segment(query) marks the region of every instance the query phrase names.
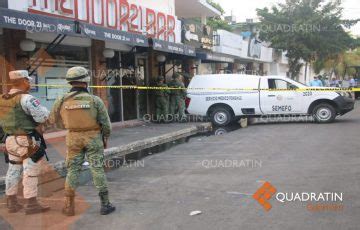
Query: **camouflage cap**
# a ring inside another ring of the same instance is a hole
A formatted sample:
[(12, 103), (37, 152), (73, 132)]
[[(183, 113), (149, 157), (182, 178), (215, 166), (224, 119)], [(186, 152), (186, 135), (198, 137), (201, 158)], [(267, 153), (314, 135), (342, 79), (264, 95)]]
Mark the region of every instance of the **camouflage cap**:
[(74, 81), (78, 82), (82, 82), (89, 83), (91, 79), (88, 71), (86, 68), (79, 66), (71, 68), (67, 71), (66, 80), (69, 82), (74, 82)]
[(29, 78), (29, 74), (27, 70), (15, 70), (17, 71), (13, 71), (9, 72), (9, 76), (10, 80), (24, 79), (25, 78), (31, 80), (33, 79), (30, 76)]

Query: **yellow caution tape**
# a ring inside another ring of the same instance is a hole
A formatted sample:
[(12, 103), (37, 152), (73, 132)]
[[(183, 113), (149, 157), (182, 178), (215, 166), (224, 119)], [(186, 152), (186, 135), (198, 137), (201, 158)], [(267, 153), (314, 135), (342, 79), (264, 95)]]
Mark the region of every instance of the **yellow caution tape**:
[[(115, 89), (150, 90), (181, 90), (204, 91), (294, 91), (298, 92), (313, 91), (321, 91), (338, 92), (342, 91), (343, 92), (360, 92), (360, 88), (354, 88), (350, 89), (346, 88), (309, 88), (287, 89), (268, 89), (246, 88), (193, 88), (189, 88), (167, 87), (145, 86), (136, 86), (130, 85), (114, 86), (92, 85), (88, 88), (105, 89)], [(33, 87), (59, 88), (71, 88), (71, 85), (65, 85), (45, 84), (34, 84)], [(9, 84), (0, 84), (3, 85), (11, 85)]]

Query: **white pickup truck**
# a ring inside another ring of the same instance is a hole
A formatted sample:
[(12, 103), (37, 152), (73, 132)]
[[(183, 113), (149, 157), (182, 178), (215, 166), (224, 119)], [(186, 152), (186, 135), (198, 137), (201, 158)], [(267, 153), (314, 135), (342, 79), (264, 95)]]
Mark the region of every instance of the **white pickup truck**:
[(194, 77), (188, 86), (186, 102), (187, 110), (190, 114), (209, 117), (214, 125), (221, 126), (225, 126), (231, 122), (246, 117), (277, 116), (281, 115), (307, 116), (311, 115), (319, 123), (328, 123), (334, 121), (337, 115), (342, 115), (354, 109), (354, 101), (350, 92), (332, 90), (319, 90), (320, 88), (309, 87), (300, 83), (285, 77), (277, 76), (258, 76), (238, 74), (216, 74), (214, 75), (199, 75)]

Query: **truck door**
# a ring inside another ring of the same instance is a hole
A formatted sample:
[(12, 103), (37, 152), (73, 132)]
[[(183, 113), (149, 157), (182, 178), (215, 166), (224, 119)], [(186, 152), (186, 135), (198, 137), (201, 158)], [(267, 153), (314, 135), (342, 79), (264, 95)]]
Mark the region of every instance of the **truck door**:
[(261, 89), (265, 89), (260, 91), (260, 105), (261, 109), (264, 114), (294, 114), (301, 113), (302, 109), (301, 96), (301, 92), (295, 91), (298, 87), (282, 79), (270, 78), (262, 78), (261, 81)]

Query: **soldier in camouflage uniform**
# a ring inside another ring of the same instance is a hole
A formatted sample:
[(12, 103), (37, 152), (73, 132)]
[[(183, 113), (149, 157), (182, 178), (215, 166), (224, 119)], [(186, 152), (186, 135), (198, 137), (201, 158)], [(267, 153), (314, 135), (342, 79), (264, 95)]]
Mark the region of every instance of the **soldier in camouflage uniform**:
[(44, 152), (40, 152), (37, 148), (39, 141), (36, 130), (40, 124), (45, 123), (49, 115), (49, 111), (41, 105), (38, 99), (29, 94), (30, 88), (30, 78), (26, 70), (14, 71), (9, 73), (10, 80), (12, 84), (11, 90), (6, 94), (0, 96), (0, 125), (7, 137), (5, 142), (7, 153), (7, 162), (9, 166), (6, 177), (6, 186), (7, 208), (10, 213), (18, 212), (23, 207), (17, 201), (18, 185), (21, 179), (22, 172), (24, 171), (23, 176), (24, 198), (26, 199), (25, 214), (34, 214), (48, 211), (50, 207), (40, 205), (37, 200), (38, 190), (38, 177), (40, 173)]
[(59, 98), (55, 103), (50, 116), (49, 123), (62, 126), (69, 131), (66, 136), (67, 154), (66, 162), (67, 168), (67, 174), (65, 186), (65, 205), (63, 212), (66, 216), (71, 216), (75, 215), (75, 206), (74, 202), (75, 190), (77, 188), (79, 176), (85, 156), (90, 164), (90, 170), (92, 174), (94, 184), (98, 190), (101, 203), (100, 214), (105, 215), (109, 214), (116, 209), (109, 201), (107, 182), (104, 170), (104, 149), (107, 145), (107, 141), (111, 132), (111, 124), (107, 110), (103, 102), (99, 97), (91, 95), (87, 89), (90, 79), (88, 71), (82, 67), (73, 67), (67, 71), (66, 79), (72, 86), (70, 92)]
[(185, 102), (186, 92), (184, 84), (181, 80), (181, 79), (180, 75), (175, 73), (173, 76), (173, 80), (167, 85), (171, 88), (183, 88), (181, 89), (173, 89), (171, 90), (170, 99), (170, 112), (174, 117), (174, 119), (180, 119), (181, 122), (184, 119), (186, 119), (185, 108)]
[[(155, 100), (156, 106), (156, 118), (158, 122), (167, 121), (168, 119), (169, 98), (170, 91), (166, 89), (160, 89), (155, 91), (155, 96), (156, 96)], [(157, 80), (157, 82), (156, 86), (159, 87), (166, 87), (168, 86), (164, 83), (164, 79), (165, 80), (163, 76), (159, 76)]]

